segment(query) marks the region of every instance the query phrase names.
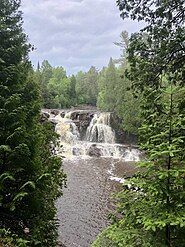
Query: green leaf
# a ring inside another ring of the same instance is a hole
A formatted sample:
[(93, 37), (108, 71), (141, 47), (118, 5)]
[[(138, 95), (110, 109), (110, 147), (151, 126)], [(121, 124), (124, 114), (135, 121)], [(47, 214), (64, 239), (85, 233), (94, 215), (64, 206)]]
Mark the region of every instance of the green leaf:
[(11, 174), (7, 172), (0, 175), (0, 181), (1, 183), (5, 181), (6, 180), (15, 181), (15, 178), (11, 175), (9, 175)]
[(22, 200), (24, 197), (28, 195), (28, 193), (26, 192), (21, 192), (19, 193), (13, 198), (13, 202), (17, 202)]
[(34, 189), (35, 189), (35, 183), (33, 181), (29, 181), (27, 182), (22, 186), (21, 186), (20, 190), (22, 190), (26, 188), (24, 187), (30, 187)]

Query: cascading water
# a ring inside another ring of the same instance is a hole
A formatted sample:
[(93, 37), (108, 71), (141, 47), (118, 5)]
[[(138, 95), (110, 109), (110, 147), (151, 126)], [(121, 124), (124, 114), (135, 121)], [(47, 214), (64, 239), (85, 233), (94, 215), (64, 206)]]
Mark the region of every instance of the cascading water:
[(60, 135), (60, 139), (62, 142), (71, 143), (71, 144), (77, 142), (80, 138), (80, 134), (77, 127), (73, 121), (68, 117), (70, 116), (67, 112), (64, 117), (62, 117), (59, 115), (58, 114), (55, 118), (57, 122), (55, 129), (56, 133)]
[(99, 115), (97, 114), (96, 113), (90, 123), (89, 127), (87, 128), (86, 137), (87, 141), (94, 142), (111, 143), (115, 143), (115, 134), (111, 127), (110, 126), (110, 113), (100, 113)]
[[(110, 121), (111, 113), (105, 112), (98, 112), (94, 114), (86, 130), (85, 140), (82, 141), (81, 134), (78, 127), (76, 126), (75, 121), (79, 121), (79, 112), (77, 115), (75, 111), (68, 111), (64, 114), (58, 113), (58, 115), (54, 115), (50, 114), (50, 120), (56, 124), (55, 130), (60, 136), (60, 141), (62, 149), (57, 150), (59, 154), (67, 156), (79, 156), (83, 157), (92, 156), (100, 157), (98, 156), (107, 157), (111, 157), (120, 158), (126, 161), (138, 161), (140, 153), (137, 149), (129, 148), (124, 145), (115, 143), (115, 132), (110, 125)], [(72, 119), (73, 114), (77, 119)], [(82, 115), (83, 111), (80, 112)]]

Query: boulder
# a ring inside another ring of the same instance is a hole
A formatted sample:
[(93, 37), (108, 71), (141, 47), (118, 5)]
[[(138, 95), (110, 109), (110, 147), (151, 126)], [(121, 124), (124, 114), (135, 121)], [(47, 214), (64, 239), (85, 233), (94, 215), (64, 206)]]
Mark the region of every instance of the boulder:
[(45, 112), (41, 112), (40, 121), (42, 123), (48, 121), (49, 117), (50, 117), (49, 113)]
[(88, 155), (91, 156), (98, 157), (102, 156), (102, 154), (101, 149), (96, 146), (96, 144), (92, 144), (89, 149), (88, 151)]
[(77, 156), (81, 155), (80, 150), (79, 148), (75, 147), (73, 147), (72, 151), (73, 155)]
[(61, 112), (60, 115), (63, 119), (65, 115), (65, 112)]
[(51, 115), (52, 114), (56, 116), (58, 115), (60, 111), (56, 109), (52, 109), (51, 111)]

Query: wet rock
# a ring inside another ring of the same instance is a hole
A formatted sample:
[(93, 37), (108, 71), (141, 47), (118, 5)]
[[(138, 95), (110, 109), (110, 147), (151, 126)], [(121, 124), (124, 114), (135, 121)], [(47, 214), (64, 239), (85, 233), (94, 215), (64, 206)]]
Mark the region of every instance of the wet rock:
[(103, 155), (102, 154), (101, 149), (96, 146), (96, 144), (95, 144), (91, 145), (91, 146), (88, 151), (88, 155), (91, 156), (99, 157)]
[(80, 150), (79, 148), (75, 147), (73, 147), (72, 151), (73, 155), (77, 156), (81, 155)]
[(51, 111), (51, 115), (52, 114), (56, 116), (60, 113), (60, 111), (56, 109), (52, 109)]
[(65, 115), (65, 112), (61, 112), (60, 115), (63, 119)]
[(50, 122), (53, 123), (51, 124), (55, 126), (58, 122), (56, 119), (52, 118), (50, 118)]
[(42, 112), (41, 115), (40, 119), (41, 123), (48, 121), (49, 117), (50, 117), (49, 113), (45, 112)]

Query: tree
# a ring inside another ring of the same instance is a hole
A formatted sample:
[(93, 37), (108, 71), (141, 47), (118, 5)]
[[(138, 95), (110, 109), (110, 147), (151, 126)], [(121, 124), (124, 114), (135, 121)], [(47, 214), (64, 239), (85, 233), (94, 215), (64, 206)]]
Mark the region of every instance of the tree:
[(77, 101), (76, 88), (76, 78), (73, 74), (70, 78), (70, 87), (69, 91), (70, 101), (72, 103), (70, 103), (72, 106), (76, 105)]
[(131, 80), (128, 79), (125, 74), (126, 71), (129, 67), (129, 65), (127, 57), (127, 50), (129, 46), (129, 38), (128, 33), (127, 31), (123, 31), (120, 36), (121, 40), (120, 42), (115, 42), (116, 45), (120, 47), (122, 52), (121, 57), (117, 61), (120, 65), (118, 69), (118, 81), (116, 89), (117, 95), (117, 103), (115, 109), (116, 114), (117, 114), (122, 121), (121, 128), (126, 132), (138, 135), (138, 128), (139, 128), (141, 124), (140, 107), (141, 101), (142, 99), (141, 94), (135, 95), (133, 90), (132, 88), (132, 84)]
[(105, 99), (106, 89), (106, 72), (107, 68), (105, 67), (104, 66), (100, 72), (99, 71), (98, 80), (98, 94), (97, 103), (97, 107), (102, 110), (107, 110)]
[(109, 111), (113, 111), (115, 109), (117, 98), (117, 94), (115, 88), (116, 90), (117, 81), (117, 77), (116, 68), (112, 58), (110, 58), (110, 59), (106, 73), (106, 83), (105, 87), (107, 92), (105, 95), (105, 99), (107, 107), (107, 108)]
[(99, 81), (99, 88), (103, 88), (102, 89), (99, 93), (98, 100), (98, 107), (103, 110), (112, 111), (114, 111), (117, 103), (117, 92), (116, 90), (118, 79), (117, 69), (116, 68), (114, 62), (112, 58), (111, 57), (107, 68), (103, 73), (101, 73), (102, 78)]
[(97, 98), (98, 92), (98, 82), (97, 84), (98, 77), (98, 73), (97, 69), (93, 66), (91, 66), (91, 67), (87, 73), (86, 76), (86, 81), (85, 79), (87, 90), (86, 92), (87, 96), (87, 103), (89, 104), (96, 105)]
[(126, 31), (122, 31), (120, 35), (121, 41), (113, 43), (116, 45), (121, 48), (122, 54), (121, 53), (121, 58), (115, 61), (119, 63), (120, 63), (123, 68), (124, 68), (124, 70), (127, 65), (127, 56), (126, 52), (129, 44), (129, 35), (127, 31), (125, 30)]
[(42, 63), (40, 70), (38, 70), (37, 69), (36, 74), (41, 91), (41, 96), (43, 100), (43, 107), (48, 108), (50, 108), (50, 104), (51, 98), (52, 97), (47, 87), (48, 84), (50, 79), (51, 79), (53, 71), (53, 69), (49, 62), (46, 60), (45, 59)]
[[(50, 145), (56, 143), (56, 136), (48, 123), (40, 124), (40, 94), (38, 86), (34, 80), (33, 72), (28, 58), (28, 54), (30, 46), (27, 42), (26, 36), (23, 32), (22, 27), (22, 15), (19, 10), (20, 4), (20, 0), (2, 0), (0, 4), (0, 106), (0, 235), (0, 242), (2, 242), (2, 236), (3, 232), (21, 238), (22, 246), (56, 246), (57, 229), (55, 217), (56, 213), (55, 202), (56, 198), (61, 194), (61, 188), (65, 179), (61, 166), (61, 160), (55, 156), (51, 154)], [(21, 247), (21, 243), (14, 243)], [(29, 235), (25, 232), (29, 230)], [(12, 242), (16, 242), (15, 238)]]
[(115, 112), (120, 119), (122, 120), (121, 122), (121, 126), (118, 127), (122, 129), (126, 132), (133, 134), (138, 135), (138, 130), (141, 125), (142, 117), (141, 119), (140, 108), (142, 98), (141, 94), (135, 95), (133, 90), (131, 81), (125, 76), (125, 72), (128, 67), (128, 66), (123, 67), (123, 64), (127, 65), (125, 61), (124, 63), (122, 63), (118, 70), (118, 82), (116, 87), (117, 97), (117, 101), (115, 109)]
[(185, 5), (184, 1), (143, 1), (131, 1), (117, 0), (123, 18), (131, 17), (132, 19), (143, 20), (146, 22), (146, 27), (138, 33), (132, 35), (130, 41), (128, 49), (128, 59), (130, 66), (127, 70), (127, 77), (132, 81), (132, 85), (136, 92), (142, 93), (142, 110), (143, 122), (140, 132), (141, 146), (146, 153), (147, 159), (139, 164), (140, 172), (127, 182), (132, 186), (125, 186), (123, 191), (119, 193), (118, 198), (119, 202), (118, 207), (118, 214), (113, 217), (114, 223), (107, 231), (103, 233), (104, 237), (109, 239), (112, 245), (121, 246), (163, 246), (168, 247), (185, 246), (185, 242), (183, 234), (185, 229), (184, 207), (185, 201), (184, 191), (185, 185), (184, 177), (185, 171), (185, 158), (184, 153), (185, 131), (184, 111), (185, 101), (185, 92), (184, 81), (185, 69), (184, 62), (185, 52), (184, 45), (185, 41), (184, 14)]
[(70, 105), (70, 97), (69, 92), (70, 94), (70, 81), (68, 77), (67, 79), (66, 73), (63, 67), (55, 67), (57, 68), (53, 68), (53, 71), (52, 76), (49, 81), (47, 85), (48, 92), (50, 93), (51, 97), (50, 96), (49, 108), (62, 108), (69, 107)]
[(79, 105), (80, 104), (87, 104), (96, 105), (98, 90), (98, 81), (97, 83), (98, 77), (98, 73), (97, 69), (93, 66), (91, 66), (91, 67), (87, 73), (85, 73), (81, 71), (77, 73), (76, 78), (76, 91)]
[(141, 99), (140, 95), (136, 97), (133, 92), (131, 85), (131, 81), (125, 76), (125, 72), (128, 67), (128, 63), (125, 50), (124, 50), (128, 44), (128, 36), (127, 32), (122, 32), (121, 38), (125, 38), (116, 44), (122, 47), (122, 54), (120, 59), (115, 61), (121, 65), (117, 68), (116, 68), (112, 59), (110, 60), (108, 68), (103, 68), (100, 72), (98, 78), (98, 83), (99, 91), (97, 103), (98, 108), (105, 111), (111, 111), (115, 113), (120, 119), (120, 123), (117, 129), (122, 129), (127, 133), (131, 133), (137, 135), (138, 133), (138, 129), (140, 126), (141, 121), (140, 114), (140, 103)]

